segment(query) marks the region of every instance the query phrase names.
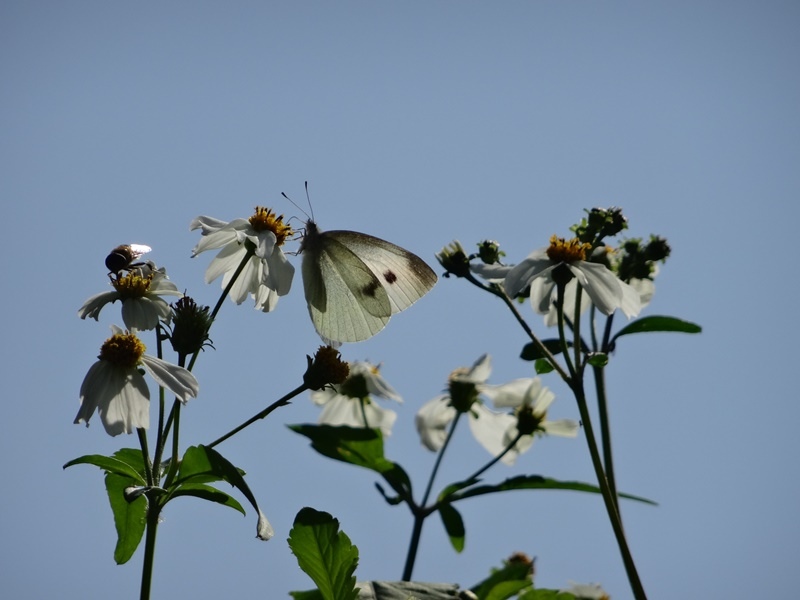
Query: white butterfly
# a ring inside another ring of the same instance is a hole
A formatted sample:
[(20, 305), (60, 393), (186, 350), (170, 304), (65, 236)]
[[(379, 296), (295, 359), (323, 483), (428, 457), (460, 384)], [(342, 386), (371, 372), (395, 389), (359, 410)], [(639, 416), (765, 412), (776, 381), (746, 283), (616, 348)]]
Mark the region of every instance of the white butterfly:
[(308, 220), (299, 251), (303, 254), (302, 271), (305, 295), (310, 315), (317, 332), (328, 343), (356, 342), (368, 339), (382, 330), (392, 315), (409, 307), (427, 293), (437, 281), (436, 273), (421, 259), (407, 250), (383, 240), (366, 234), (350, 231), (335, 231), (321, 232), (312, 220)]

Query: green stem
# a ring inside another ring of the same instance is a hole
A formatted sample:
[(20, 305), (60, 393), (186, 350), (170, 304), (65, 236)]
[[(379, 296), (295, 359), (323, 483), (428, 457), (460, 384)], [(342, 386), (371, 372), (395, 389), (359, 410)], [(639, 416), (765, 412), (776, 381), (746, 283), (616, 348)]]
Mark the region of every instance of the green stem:
[(646, 596), (624, 533), (615, 498), (608, 483), (596, 442), (584, 391), (582, 381), (576, 380), (573, 385), (573, 389), (577, 402), (592, 462), (610, 522), (621, 554), (631, 588), (636, 600), (646, 600)]
[(218, 445), (255, 422), (266, 417), (272, 412), (278, 408), (289, 404), (291, 399), (309, 389), (304, 382), (298, 387), (281, 398), (243, 423), (209, 444), (205, 446), (212, 448)]
[(513, 440), (507, 445), (503, 451), (494, 457), (485, 465), (479, 469), (468, 478), (465, 481), (477, 480), (481, 475), (498, 462), (513, 448), (523, 435), (522, 433), (518, 432), (517, 433)]
[(149, 600), (151, 587), (157, 529), (159, 522), (160, 506), (157, 499), (153, 494), (147, 493), (146, 498), (148, 503), (147, 512), (144, 555), (140, 591), (140, 600)]
[(402, 577), (402, 581), (410, 581), (412, 575), (421, 536), (424, 520), (431, 514), (431, 510), (425, 508), (429, 498), (435, 478), (441, 463), (444, 454), (449, 444), (462, 413), (457, 412), (451, 424), (444, 442), (438, 453), (425, 490), (422, 501), (419, 505), (409, 505), (412, 511), (414, 518), (414, 522), (405, 564)]
[(601, 443), (603, 450), (603, 460), (604, 468), (607, 480), (618, 511), (619, 511), (618, 494), (615, 478), (611, 442), (610, 425), (604, 376), (605, 372), (604, 367), (593, 367), (593, 373), (594, 377), (598, 407), (599, 420), (601, 433)]

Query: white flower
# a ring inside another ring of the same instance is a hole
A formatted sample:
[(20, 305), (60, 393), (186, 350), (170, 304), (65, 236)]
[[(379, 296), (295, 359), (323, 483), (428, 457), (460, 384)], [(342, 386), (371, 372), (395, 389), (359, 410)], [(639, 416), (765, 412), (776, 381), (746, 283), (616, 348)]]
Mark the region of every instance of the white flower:
[(567, 419), (555, 421), (546, 420), (548, 409), (556, 397), (548, 388), (543, 386), (540, 379), (537, 377), (515, 380), (506, 384), (495, 386), (485, 386), (482, 391), (485, 396), (489, 397), (496, 408), (510, 408), (514, 410), (514, 415), (504, 415), (511, 419), (503, 432), (498, 436), (497, 427), (482, 427), (480, 434), (473, 429), (473, 433), (490, 453), (497, 455), (521, 434), (517, 442), (501, 459), (506, 464), (513, 464), (518, 456), (529, 449), (533, 443), (534, 435), (553, 435), (565, 437), (576, 437), (579, 427), (578, 422)]
[(402, 402), (402, 399), (380, 374), (378, 367), (367, 362), (351, 362), (349, 374), (343, 383), (312, 392), (311, 400), (324, 407), (317, 422), (324, 424), (341, 426), (379, 428), (385, 436), (389, 436), (397, 415), (394, 411), (382, 408), (372, 400), (371, 396)]
[(105, 305), (120, 300), (122, 304), (122, 316), (125, 326), (131, 330), (150, 330), (155, 328), (161, 320), (169, 322), (171, 315), (170, 305), (160, 295), (183, 296), (174, 283), (169, 280), (163, 267), (156, 270), (151, 262), (139, 268), (132, 269), (123, 276), (112, 276), (110, 281), (115, 290), (100, 293), (88, 299), (77, 313), (82, 320), (88, 317), (98, 320), (100, 312)]
[(80, 393), (81, 406), (73, 423), (87, 423), (97, 409), (107, 433), (113, 437), (123, 432), (131, 434), (136, 428), (149, 428), (149, 388), (138, 368), (143, 367), (156, 381), (159, 385), (170, 390), (184, 403), (197, 395), (200, 386), (194, 376), (186, 369), (144, 354), (145, 347), (134, 334), (126, 333), (118, 327), (112, 326), (113, 335), (101, 347), (99, 359), (89, 370), (81, 386)]
[(230, 298), (239, 305), (251, 294), (257, 309), (268, 312), (275, 308), (279, 297), (289, 293), (294, 273), (294, 266), (289, 263), (281, 249), (284, 242), (292, 233), (291, 227), (283, 223), (283, 217), (275, 215), (271, 210), (256, 206), (256, 213), (248, 219), (237, 219), (227, 222), (204, 216), (197, 217), (190, 223), (190, 230), (201, 228), (202, 237), (191, 253), (193, 257), (206, 250), (222, 248), (210, 264), (205, 275), (206, 284), (222, 275), (222, 289), (226, 287), (248, 253), (252, 252), (230, 291)]
[(416, 427), (423, 445), (431, 451), (438, 451), (443, 445), (447, 437), (449, 427), (459, 412), (466, 412), (469, 416), (471, 430), (475, 433), (474, 424), (480, 421), (478, 428), (489, 428), (503, 431), (509, 424), (506, 419), (514, 419), (509, 415), (503, 415), (492, 412), (483, 405), (478, 397), (484, 388), (491, 371), (491, 357), (485, 353), (468, 369), (458, 369), (451, 374), (448, 384), (449, 393), (435, 397), (420, 408), (415, 418)]
[[(438, 396), (424, 405), (417, 413), (416, 424), (423, 445), (433, 451), (438, 451), (446, 440), (449, 426), (459, 411), (467, 413), (471, 431), (479, 443), (494, 457), (505, 452), (501, 460), (506, 464), (513, 464), (517, 456), (530, 448), (534, 434), (549, 434), (573, 437), (577, 434), (578, 424), (574, 421), (546, 421), (546, 412), (555, 397), (537, 378), (518, 379), (504, 385), (490, 385), (486, 383), (491, 370), (489, 355), (484, 355), (468, 370), (457, 371), (450, 377), (449, 394)], [(497, 408), (514, 408), (514, 414), (492, 412), (482, 404), (479, 394), (491, 399)], [(513, 447), (506, 449), (517, 438)]]
[[(550, 309), (556, 289), (556, 281), (553, 277), (573, 277), (589, 297), (592, 303), (604, 314), (609, 315), (618, 308), (629, 318), (637, 315), (641, 309), (641, 302), (637, 291), (616, 277), (614, 273), (603, 264), (590, 262), (585, 259), (590, 245), (580, 243), (577, 239), (565, 240), (552, 236), (549, 247), (536, 250), (508, 272), (504, 282), (505, 291), (512, 298), (530, 286), (530, 301), (535, 311), (541, 314), (547, 314)], [(565, 301), (565, 315), (570, 318), (569, 306)], [(571, 306), (574, 310), (574, 299)]]
[(570, 582), (570, 586), (568, 589), (560, 591), (572, 594), (578, 600), (610, 600), (610, 596), (605, 592), (599, 584), (583, 584), (572, 582)]

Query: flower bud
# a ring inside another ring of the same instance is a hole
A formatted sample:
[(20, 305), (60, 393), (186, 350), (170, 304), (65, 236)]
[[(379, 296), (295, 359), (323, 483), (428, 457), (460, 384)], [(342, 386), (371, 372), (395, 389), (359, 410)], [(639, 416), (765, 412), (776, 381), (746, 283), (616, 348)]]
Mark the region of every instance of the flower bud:
[(460, 243), (456, 240), (435, 255), (440, 264), (445, 268), (447, 275), (452, 274), (458, 277), (464, 277), (470, 275), (469, 263), (469, 259)]
[(195, 353), (206, 345), (211, 345), (208, 333), (212, 323), (208, 306), (200, 307), (190, 296), (184, 296), (172, 305), (173, 315), (172, 320), (173, 330), (170, 339), (173, 349), (180, 355), (188, 356)]
[(319, 390), (327, 385), (334, 384), (334, 385), (343, 383), (349, 374), (349, 366), (346, 362), (342, 360), (339, 351), (329, 346), (321, 346), (316, 353), (314, 357), (307, 356), (308, 366), (303, 378), (305, 385), (311, 390)]
[(493, 240), (485, 240), (478, 243), (478, 256), (484, 264), (494, 264), (500, 262), (501, 257), (505, 256), (505, 252), (500, 250), (499, 243)]

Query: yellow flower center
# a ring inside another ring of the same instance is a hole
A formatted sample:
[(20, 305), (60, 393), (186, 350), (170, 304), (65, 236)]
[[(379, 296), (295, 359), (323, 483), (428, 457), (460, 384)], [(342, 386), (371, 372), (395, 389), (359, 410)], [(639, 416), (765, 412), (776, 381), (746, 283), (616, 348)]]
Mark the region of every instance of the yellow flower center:
[(100, 351), (99, 359), (106, 361), (116, 366), (127, 368), (134, 368), (139, 362), (141, 357), (144, 353), (146, 348), (144, 344), (133, 334), (125, 333), (127, 334), (115, 334), (104, 342)]
[(294, 233), (290, 225), (283, 223), (283, 215), (278, 216), (269, 209), (256, 205), (254, 214), (248, 219), (251, 225), (256, 232), (268, 230), (273, 232), (276, 236), (277, 240), (276, 244), (279, 246), (283, 245), (284, 241)]
[(147, 295), (154, 274), (151, 271), (148, 276), (143, 277), (136, 269), (121, 277), (112, 278), (112, 284), (123, 299), (132, 298), (140, 298)]
[(553, 235), (550, 239), (550, 245), (546, 252), (551, 261), (559, 263), (562, 262), (569, 263), (586, 260), (587, 255), (591, 249), (591, 244), (581, 242), (576, 238), (566, 240)]

